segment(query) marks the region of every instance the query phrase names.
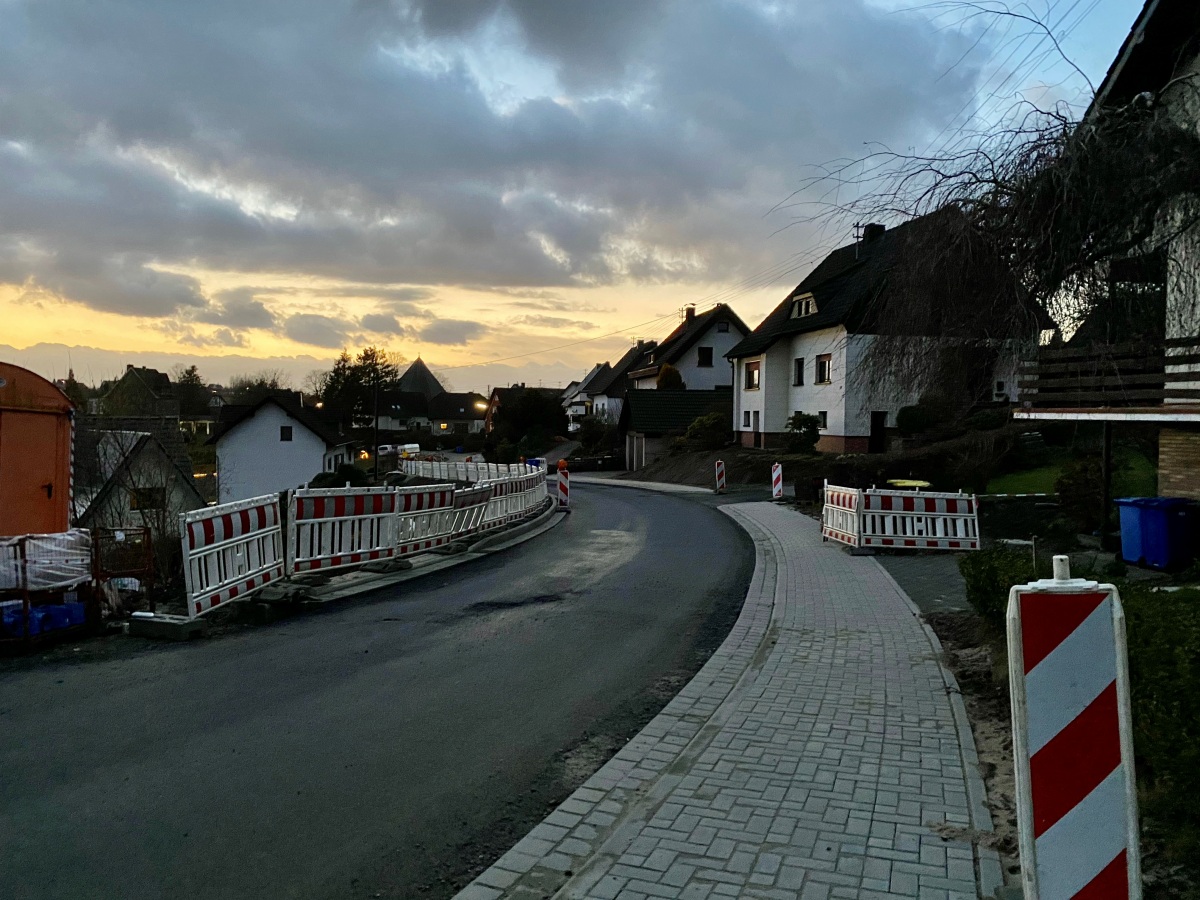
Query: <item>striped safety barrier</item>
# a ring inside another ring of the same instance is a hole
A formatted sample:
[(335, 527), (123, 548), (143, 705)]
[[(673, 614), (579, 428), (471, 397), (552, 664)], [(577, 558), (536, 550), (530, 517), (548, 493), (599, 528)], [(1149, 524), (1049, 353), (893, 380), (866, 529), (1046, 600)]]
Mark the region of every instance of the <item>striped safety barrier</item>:
[(862, 491), (857, 489), (830, 485), (827, 480), (824, 485), (824, 501), (822, 513), (822, 534), (824, 539), (831, 540), (853, 547), (859, 547), (861, 534), (859, 519)]
[(715, 461), (715, 469), (716, 491), (719, 493), (724, 493), (726, 489), (726, 482), (725, 465), (722, 460)]
[(782, 465), (775, 462), (772, 466), (772, 496), (774, 500), (779, 500), (783, 498), (783, 478)]
[(287, 547), (289, 572), (296, 573), (335, 569), (393, 557), (396, 553), (395, 531), (398, 495), (392, 488), (363, 488), (317, 489), (302, 488), (288, 492), (289, 519)]
[(250, 594), (285, 576), (287, 564), (282, 542), (278, 495), (266, 495), (181, 514), (180, 521), (188, 616), (193, 617)]
[(563, 468), (558, 471), (558, 508), (569, 508), (570, 504), (569, 499), (569, 472), (567, 468)]
[(1070, 578), (1067, 556), (1054, 557), (1055, 578), (1011, 588), (1007, 617), (1009, 662), (1017, 788), (1018, 826), (1024, 897), (1028, 900), (1068, 900), (1072, 898), (1135, 898), (1141, 896), (1141, 885), (1130, 699), (1124, 615), (1117, 590), (1111, 585)]
[(962, 494), (881, 490), (872, 489), (862, 492), (860, 523), (860, 546), (913, 549), (978, 550), (979, 542), (976, 501), (973, 496)]

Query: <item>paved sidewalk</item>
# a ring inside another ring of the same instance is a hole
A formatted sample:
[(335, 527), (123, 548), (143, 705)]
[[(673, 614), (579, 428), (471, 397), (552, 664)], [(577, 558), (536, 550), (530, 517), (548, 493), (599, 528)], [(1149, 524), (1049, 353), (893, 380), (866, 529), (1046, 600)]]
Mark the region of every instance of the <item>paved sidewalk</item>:
[(742, 614), (725, 642), (696, 676), (647, 727), (532, 832), (460, 894), (460, 898), (616, 898), (736, 896), (770, 898), (971, 898), (990, 895), (1000, 884), (999, 860), (969, 843), (971, 829), (990, 830), (973, 744), (953, 680), (937, 661), (941, 649), (892, 580), (872, 558), (854, 557), (821, 540), (817, 523), (788, 509), (762, 502), (723, 507), (755, 538), (757, 566)]

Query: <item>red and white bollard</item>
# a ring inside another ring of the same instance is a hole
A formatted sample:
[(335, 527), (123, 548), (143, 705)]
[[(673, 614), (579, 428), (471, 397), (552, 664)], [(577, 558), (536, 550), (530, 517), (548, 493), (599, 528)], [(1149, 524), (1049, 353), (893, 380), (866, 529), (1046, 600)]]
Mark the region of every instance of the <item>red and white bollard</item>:
[(783, 497), (783, 482), (782, 465), (775, 462), (772, 466), (772, 496), (774, 500), (781, 500)]
[(726, 489), (726, 482), (725, 465), (723, 461), (717, 460), (715, 464), (716, 490), (717, 493), (724, 493)]
[(558, 470), (558, 509), (569, 509), (569, 471), (565, 467)]
[(1022, 881), (1026, 900), (1068, 900), (1072, 898), (1141, 898), (1141, 883), (1125, 620), (1116, 587), (1070, 577), (1068, 556), (1055, 556), (1054, 577), (1011, 589), (1007, 616), (1008, 641)]

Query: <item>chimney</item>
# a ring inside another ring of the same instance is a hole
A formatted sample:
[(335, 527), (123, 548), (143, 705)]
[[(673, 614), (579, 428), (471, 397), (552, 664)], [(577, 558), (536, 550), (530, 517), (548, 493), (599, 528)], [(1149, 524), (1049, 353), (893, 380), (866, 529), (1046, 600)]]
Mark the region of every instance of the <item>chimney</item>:
[(688, 304), (684, 310), (684, 319), (685, 323), (689, 323), (693, 321), (695, 316), (695, 304)]
[(868, 223), (863, 230), (863, 244), (870, 243), (883, 236), (886, 230), (886, 226), (878, 223)]
[(129, 372), (133, 370), (134, 366), (131, 364), (127, 364), (126, 371), (127, 372)]

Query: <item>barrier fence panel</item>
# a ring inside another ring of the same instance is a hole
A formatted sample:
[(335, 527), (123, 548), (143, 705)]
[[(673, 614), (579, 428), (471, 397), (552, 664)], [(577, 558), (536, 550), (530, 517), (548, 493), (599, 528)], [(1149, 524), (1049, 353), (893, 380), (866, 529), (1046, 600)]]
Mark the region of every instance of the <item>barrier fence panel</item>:
[(484, 484), (456, 490), (454, 496), (455, 517), (452, 528), (452, 537), (458, 537), (480, 529), (488, 503), (492, 495), (492, 490), (489, 485)]
[(287, 561), (283, 551), (278, 495), (267, 495), (182, 514), (180, 518), (188, 615), (194, 617), (240, 597), (244, 597), (284, 577)]
[(867, 547), (972, 550), (980, 549), (975, 497), (966, 494), (877, 490), (862, 491), (860, 546)]
[(396, 556), (412, 555), (442, 546), (449, 542), (452, 536), (455, 516), (454, 504), (456, 491), (451, 484), (397, 489), (396, 538)]
[(398, 496), (393, 488), (372, 487), (367, 488), (315, 489), (302, 488), (288, 492), (289, 534), (287, 545), (289, 574), (340, 568), (393, 557), (396, 551), (395, 531)]
[(862, 490), (831, 485), (826, 480), (824, 490), (824, 503), (822, 515), (822, 533), (824, 538), (842, 543), (852, 547), (859, 547), (861, 538), (860, 513), (862, 502)]

